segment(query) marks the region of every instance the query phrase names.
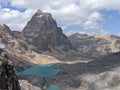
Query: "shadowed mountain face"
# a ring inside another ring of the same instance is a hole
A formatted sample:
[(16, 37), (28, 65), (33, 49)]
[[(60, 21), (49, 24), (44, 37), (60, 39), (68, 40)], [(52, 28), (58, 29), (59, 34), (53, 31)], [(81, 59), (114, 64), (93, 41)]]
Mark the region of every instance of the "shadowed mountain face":
[(92, 58), (101, 57), (103, 55), (109, 54), (112, 53), (119, 52), (120, 50), (120, 37), (113, 35), (101, 35), (89, 36), (85, 34), (80, 34), (76, 33), (68, 37), (71, 42), (76, 49), (80, 52), (80, 54), (86, 57)]
[(50, 13), (46, 13), (39, 10), (32, 16), (32, 17), (30, 21), (28, 22), (23, 31), (23, 34), (25, 41), (31, 45), (33, 45), (36, 49), (36, 51), (45, 51), (50, 50), (50, 51), (54, 49), (55, 50), (59, 49), (59, 48), (66, 52), (67, 51), (72, 50), (70, 49), (74, 49), (73, 48), (71, 44), (67, 38), (63, 33), (61, 28), (57, 26), (57, 24), (55, 20), (53, 19), (51, 14)]

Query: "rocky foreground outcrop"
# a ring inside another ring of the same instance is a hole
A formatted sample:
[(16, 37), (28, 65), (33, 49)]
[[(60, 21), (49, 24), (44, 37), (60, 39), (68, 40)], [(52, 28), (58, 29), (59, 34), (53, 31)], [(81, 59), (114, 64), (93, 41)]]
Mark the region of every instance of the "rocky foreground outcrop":
[(18, 75), (17, 77), (16, 72), (11, 60), (9, 59), (11, 59), (1, 48), (0, 50), (0, 90), (41, 90), (39, 87), (35, 86), (28, 81), (23, 79), (22, 79), (18, 81)]
[(4, 52), (4, 51), (0, 49), (0, 90), (21, 90), (19, 84), (17, 76), (15, 73), (14, 67), (8, 57)]

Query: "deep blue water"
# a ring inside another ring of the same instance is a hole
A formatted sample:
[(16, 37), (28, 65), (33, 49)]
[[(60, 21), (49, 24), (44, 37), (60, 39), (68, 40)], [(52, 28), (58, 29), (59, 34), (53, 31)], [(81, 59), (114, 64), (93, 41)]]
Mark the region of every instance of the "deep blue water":
[[(40, 65), (29, 67), (26, 69), (22, 71), (17, 72), (18, 75), (23, 74), (30, 74), (35, 75), (33, 74), (37, 75), (40, 75), (46, 77), (48, 77), (56, 75), (60, 70), (52, 68), (51, 66), (55, 64), (54, 62), (54, 64), (50, 64)], [(57, 88), (60, 88), (56, 85), (52, 84), (46, 89), (49, 90), (60, 90)]]

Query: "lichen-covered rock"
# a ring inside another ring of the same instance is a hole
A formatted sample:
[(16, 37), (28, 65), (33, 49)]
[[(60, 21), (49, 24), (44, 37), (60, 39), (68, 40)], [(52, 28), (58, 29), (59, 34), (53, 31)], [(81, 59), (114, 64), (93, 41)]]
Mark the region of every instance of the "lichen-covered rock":
[(21, 90), (19, 84), (17, 76), (15, 73), (14, 66), (13, 66), (11, 61), (10, 61), (8, 57), (4, 52), (4, 51), (0, 49), (0, 90)]

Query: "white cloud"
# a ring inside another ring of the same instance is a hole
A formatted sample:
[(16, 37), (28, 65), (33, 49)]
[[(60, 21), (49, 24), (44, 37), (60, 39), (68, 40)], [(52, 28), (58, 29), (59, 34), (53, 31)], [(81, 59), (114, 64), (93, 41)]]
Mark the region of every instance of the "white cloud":
[[(102, 15), (99, 11), (104, 9), (109, 10), (113, 9), (114, 10), (120, 10), (120, 4), (119, 0), (4, 0), (4, 2), (4, 3), (11, 2), (11, 6), (12, 5), (18, 8), (26, 8), (26, 10), (25, 12), (21, 12), (16, 10), (2, 9), (0, 11), (0, 17), (2, 18), (0, 22), (1, 23), (5, 23), (12, 27), (13, 29), (13, 27), (17, 29), (22, 29), (25, 24), (35, 12), (36, 9), (40, 9), (45, 11), (50, 12), (54, 15), (53, 16), (57, 21), (59, 23), (65, 26), (62, 27), (71, 26), (69, 25), (74, 25), (83, 26), (84, 29), (101, 29), (101, 26), (98, 21), (101, 21), (102, 19)], [(3, 0), (0, 0), (0, 4), (3, 1)]]
[(1, 9), (0, 12), (0, 18), (1, 16), (0, 24), (6, 24), (12, 28), (10, 29), (17, 30), (22, 30), (26, 23), (28, 19), (30, 19), (34, 11), (34, 13), (36, 12), (32, 9), (28, 9), (24, 12), (22, 12), (15, 10), (11, 10), (7, 8), (3, 8), (5, 9)]
[(116, 10), (120, 10), (120, 4), (119, 0), (79, 0), (79, 1), (82, 6), (82, 7), (86, 8), (90, 8), (92, 10), (100, 10), (105, 9), (109, 10), (112, 9)]
[(65, 0), (67, 1), (61, 0), (48, 0), (50, 1), (46, 0), (42, 1), (44, 0), (28, 0), (30, 1), (24, 0), (11, 0), (11, 4), (14, 6), (28, 8), (36, 8), (34, 9), (38, 8), (42, 9), (46, 7), (47, 6), (49, 6), (53, 9), (58, 9), (62, 7), (69, 5), (68, 4), (74, 3), (79, 0)]
[(83, 24), (84, 29), (98, 29), (102, 26), (96, 21), (98, 21), (102, 20), (102, 15), (98, 12), (94, 12), (90, 14), (87, 18)]

